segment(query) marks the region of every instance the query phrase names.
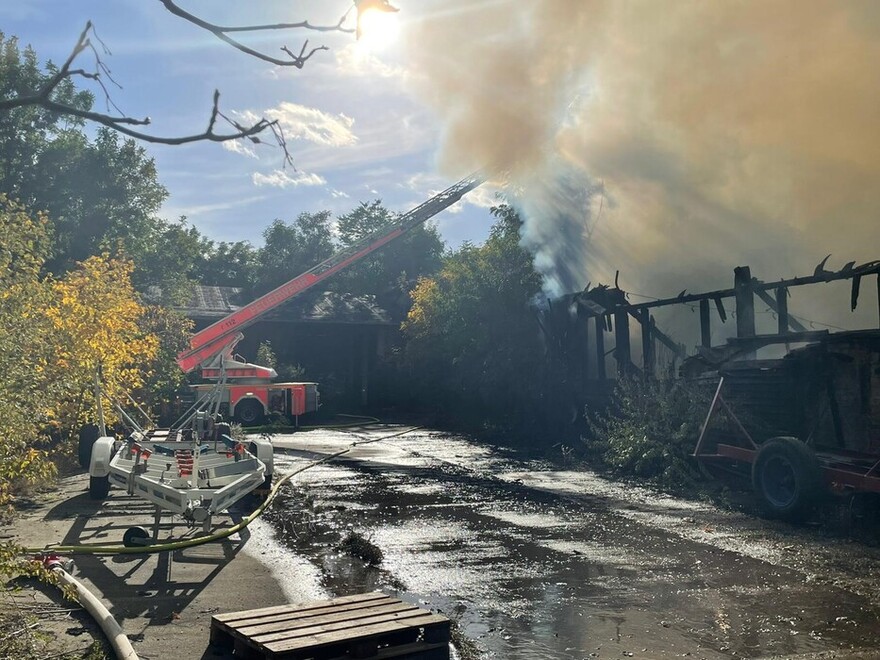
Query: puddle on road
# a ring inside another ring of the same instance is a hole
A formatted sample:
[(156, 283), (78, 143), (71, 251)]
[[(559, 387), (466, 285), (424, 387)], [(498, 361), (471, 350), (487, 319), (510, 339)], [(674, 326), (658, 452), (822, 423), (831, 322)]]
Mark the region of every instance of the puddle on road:
[[(339, 596), (377, 588), (449, 615), (488, 657), (509, 659), (618, 657), (754, 657), (873, 648), (880, 632), (872, 601), (786, 565), (776, 542), (761, 541), (756, 521), (743, 526), (744, 543), (736, 543), (737, 523), (703, 504), (684, 502), (579, 473), (547, 473), (546, 466), (523, 462), (454, 437), (425, 434), (410, 441), (370, 445), (370, 451), (303, 473), (268, 516), (279, 540), (310, 560), (319, 573), (322, 588)], [(362, 534), (382, 549), (385, 559), (377, 569), (341, 553), (337, 544), (350, 529)], [(343, 434), (293, 436), (303, 450), (331, 453), (352, 440)], [(278, 474), (308, 462), (303, 456), (276, 456)], [(798, 542), (797, 532), (785, 542)]]

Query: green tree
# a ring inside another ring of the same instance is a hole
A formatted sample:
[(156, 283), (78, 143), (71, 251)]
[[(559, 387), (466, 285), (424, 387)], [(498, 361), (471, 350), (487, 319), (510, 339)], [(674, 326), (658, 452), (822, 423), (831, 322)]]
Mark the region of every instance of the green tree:
[[(393, 319), (403, 320), (410, 307), (409, 294), (420, 277), (432, 275), (438, 271), (442, 263), (443, 243), (434, 225), (422, 225), (413, 229), (387, 247), (360, 261), (339, 275), (333, 286), (337, 290), (359, 295), (366, 294), (375, 295), (380, 305), (392, 314)], [(396, 221), (396, 216), (383, 206), (380, 199), (369, 203), (362, 203), (352, 211), (338, 218), (338, 231), (340, 243), (347, 247)]]
[(197, 261), (193, 275), (200, 282), (207, 285), (248, 287), (255, 282), (258, 259), (258, 251), (246, 240), (236, 242), (208, 242), (206, 249)]
[(137, 248), (133, 249), (123, 240), (124, 252), (134, 261), (135, 270), (131, 279), (137, 290), (153, 294), (152, 286), (157, 286), (161, 294), (159, 302), (170, 305), (186, 302), (191, 294), (191, 285), (200, 278), (199, 264), (213, 251), (213, 243), (204, 237), (196, 227), (188, 224), (183, 217), (176, 222), (168, 222), (155, 219), (147, 223), (149, 232)]
[(307, 270), (332, 254), (335, 248), (332, 239), (329, 210), (315, 213), (301, 213), (294, 221), (287, 223), (277, 218), (263, 233), (265, 244), (258, 252), (255, 273), (254, 290), (255, 294), (261, 294), (279, 286), (297, 275)]
[[(31, 213), (46, 212), (51, 222), (52, 253), (43, 265), (46, 271), (61, 275), (76, 264), (107, 249), (115, 250), (120, 244), (137, 265), (139, 285), (158, 284), (162, 281), (148, 281), (147, 272), (155, 254), (167, 255), (177, 244), (160, 241), (167, 226), (155, 216), (168, 193), (159, 182), (154, 162), (134, 141), (120, 139), (118, 134), (108, 129), (100, 129), (92, 140), (83, 132), (81, 120), (56, 114), (37, 105), (28, 105), (0, 111), (0, 190), (23, 204)], [(20, 49), (17, 40), (0, 35), (0, 102), (43, 87), (58, 69), (49, 62), (43, 71), (32, 48)], [(55, 90), (56, 97), (65, 103), (83, 109), (91, 108), (91, 93), (77, 91), (70, 79), (65, 77)]]
[(46, 404), (61, 393), (64, 384), (47, 378), (47, 372), (53, 358), (51, 323), (42, 312), (52, 301), (51, 287), (39, 279), (39, 272), (49, 251), (48, 220), (42, 215), (31, 217), (23, 208), (0, 193), (0, 278), (0, 514), (7, 505), (14, 489), (47, 479), (54, 474), (54, 469), (39, 441), (40, 432), (48, 425), (49, 419), (45, 412)]
[(147, 260), (140, 256), (154, 249), (158, 232), (156, 214), (167, 195), (166, 189), (159, 183), (154, 161), (133, 140), (121, 140), (117, 134), (107, 129), (100, 129), (93, 143), (80, 131), (66, 131), (48, 143), (34, 163), (30, 180), (23, 190), (21, 199), (31, 208), (47, 211), (55, 228), (55, 254), (45, 267), (51, 272), (61, 274), (79, 262), (121, 243), (141, 268)]
[(484, 246), (466, 245), (446, 258), (442, 269), (436, 277), (421, 279), (413, 293), (413, 306), (404, 325), (404, 363), (411, 373), (419, 375), (420, 395), (425, 401), (436, 401), (484, 416), (496, 416), (517, 424), (527, 417), (533, 418), (540, 407), (543, 358), (536, 317), (530, 306), (541, 286), (541, 277), (534, 269), (531, 255), (519, 245), (520, 219), (509, 206), (491, 209), (497, 220)]
[[(59, 132), (81, 125), (81, 121), (76, 118), (61, 119), (57, 114), (38, 106), (24, 106), (0, 113), (0, 189), (14, 198), (26, 197), (26, 191), (32, 189), (33, 173), (31, 169), (46, 146)], [(0, 101), (27, 94), (45, 85), (57, 69), (50, 62), (46, 72), (42, 71), (35, 51), (29, 47), (22, 50), (17, 39), (13, 37), (8, 38), (0, 31)], [(92, 106), (92, 95), (87, 92), (77, 91), (70, 79), (64, 79), (57, 87), (56, 94), (61, 102), (83, 110)]]

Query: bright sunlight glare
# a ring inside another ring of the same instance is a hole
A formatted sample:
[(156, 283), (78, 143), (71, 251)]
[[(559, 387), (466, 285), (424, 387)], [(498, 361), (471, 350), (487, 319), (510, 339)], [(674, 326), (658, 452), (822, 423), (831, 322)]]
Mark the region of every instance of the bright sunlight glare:
[(360, 19), (362, 33), (360, 42), (372, 49), (380, 49), (391, 45), (397, 40), (400, 26), (397, 14), (370, 9), (364, 12)]

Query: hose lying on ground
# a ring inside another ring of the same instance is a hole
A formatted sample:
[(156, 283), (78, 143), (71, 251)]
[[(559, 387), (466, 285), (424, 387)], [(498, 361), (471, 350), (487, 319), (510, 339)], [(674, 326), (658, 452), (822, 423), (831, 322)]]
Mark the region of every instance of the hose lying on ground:
[(189, 539), (135, 547), (93, 544), (65, 545), (51, 546), (44, 548), (28, 548), (24, 550), (29, 553), (85, 554), (102, 555), (125, 554), (149, 554), (183, 549), (226, 538), (245, 528), (260, 516), (276, 497), (281, 487), (296, 475), (348, 453), (358, 446), (387, 440), (407, 434), (422, 428), (420, 425), (398, 432), (377, 438), (353, 442), (346, 448), (317, 460), (289, 473), (277, 481), (264, 501), (249, 515), (236, 524), (208, 535)]
[(106, 636), (118, 660), (139, 660), (138, 656), (134, 650), (129, 640), (118, 623), (98, 598), (60, 566), (54, 566), (50, 569), (58, 576), (61, 584), (73, 588), (76, 592), (79, 601), (100, 627)]
[(246, 431), (250, 433), (283, 433), (324, 429), (344, 429), (371, 425), (381, 423), (381, 419), (370, 416), (346, 414), (338, 413), (336, 417), (351, 418), (358, 421), (348, 422), (337, 424), (303, 425), (267, 425), (247, 428)]

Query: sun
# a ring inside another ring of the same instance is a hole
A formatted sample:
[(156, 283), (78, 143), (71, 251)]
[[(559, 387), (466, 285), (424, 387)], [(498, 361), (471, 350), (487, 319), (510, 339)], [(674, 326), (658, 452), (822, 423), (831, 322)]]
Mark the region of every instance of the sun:
[(396, 14), (368, 8), (359, 18), (360, 36), (360, 42), (372, 49), (379, 49), (392, 45), (398, 39), (400, 24)]

